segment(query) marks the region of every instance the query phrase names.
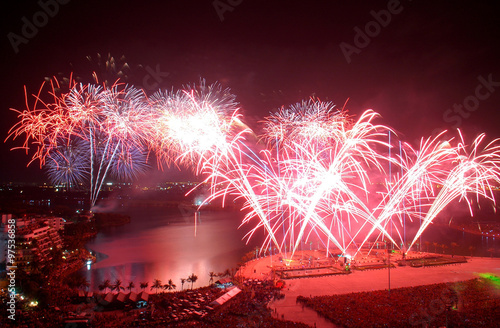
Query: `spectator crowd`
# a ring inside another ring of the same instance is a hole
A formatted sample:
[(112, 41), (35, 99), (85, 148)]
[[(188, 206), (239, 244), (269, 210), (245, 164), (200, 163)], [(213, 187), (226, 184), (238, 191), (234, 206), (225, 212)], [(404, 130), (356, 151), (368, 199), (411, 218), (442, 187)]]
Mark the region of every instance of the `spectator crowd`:
[(448, 327), (497, 327), (500, 316), (500, 294), (490, 279), (478, 278), (471, 280), (453, 283), (444, 283), (421, 286), (392, 289), (389, 294), (387, 290), (326, 296), (310, 297), (297, 296), (297, 301), (311, 308), (338, 326), (347, 327), (445, 327), (448, 322)]

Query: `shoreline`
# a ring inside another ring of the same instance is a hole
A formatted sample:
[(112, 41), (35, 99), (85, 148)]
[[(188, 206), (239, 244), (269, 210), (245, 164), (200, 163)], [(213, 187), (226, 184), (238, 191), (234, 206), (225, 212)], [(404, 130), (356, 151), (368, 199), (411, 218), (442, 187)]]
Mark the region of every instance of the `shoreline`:
[[(378, 291), (397, 288), (422, 286), (440, 283), (447, 283), (467, 280), (479, 277), (478, 274), (484, 271), (500, 277), (500, 258), (476, 257), (467, 257), (468, 262), (464, 263), (448, 265), (416, 268), (407, 266), (391, 268), (390, 273), (390, 286), (388, 269), (357, 271), (351, 274), (285, 279), (286, 288), (281, 291), (286, 296), (282, 299), (274, 301), (269, 304), (269, 308), (275, 313), (279, 314), (278, 319), (283, 315), (284, 319), (305, 323), (313, 327), (324, 328), (336, 327), (333, 323), (319, 316), (317, 312), (310, 309), (304, 309), (297, 301), (298, 296), (308, 297)], [(270, 256), (260, 259), (249, 261), (242, 270), (242, 275), (248, 278), (258, 278), (263, 279), (270, 274), (271, 266), (279, 263), (274, 256), (272, 263)], [(420, 255), (428, 255), (434, 253), (421, 253)]]
[[(286, 296), (282, 299), (274, 301), (269, 304), (271, 310), (288, 320), (302, 322), (319, 328), (336, 327), (333, 323), (321, 317), (314, 311), (309, 309), (304, 311), (302, 305), (296, 302), (298, 296), (310, 297), (387, 290), (389, 286), (389, 278), (387, 269), (357, 271), (351, 274), (316, 277), (308, 277), (294, 278), (285, 280), (286, 286), (281, 292)], [(449, 283), (477, 278), (479, 273), (487, 272), (500, 277), (500, 258), (476, 257), (467, 257), (468, 262), (459, 264), (416, 268), (407, 266), (391, 268), (390, 273), (390, 289), (430, 285), (438, 283)], [(271, 261), (270, 257), (249, 261), (241, 273), (245, 277), (262, 279), (269, 274)], [(273, 264), (278, 262), (273, 260)]]
[(493, 238), (498, 237), (496, 238), (500, 237), (500, 233), (495, 233), (497, 234), (486, 232), (486, 233), (468, 228), (459, 226), (457, 225), (451, 224), (449, 225), (443, 225), (458, 231), (462, 231), (468, 233), (478, 236), (489, 237)]

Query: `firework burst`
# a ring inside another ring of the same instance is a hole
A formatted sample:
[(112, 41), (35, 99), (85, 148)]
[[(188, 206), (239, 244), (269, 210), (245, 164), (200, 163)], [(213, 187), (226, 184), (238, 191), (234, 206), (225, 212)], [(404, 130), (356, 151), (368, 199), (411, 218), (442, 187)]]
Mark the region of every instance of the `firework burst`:
[[(45, 102), (36, 94), (34, 108), (18, 113), (20, 121), (10, 131), (9, 138), (25, 137), (22, 149), (35, 151), (31, 161), (37, 160), (46, 167), (52, 182), (70, 185), (89, 180), (91, 204), (95, 204), (105, 178), (110, 174), (119, 179), (134, 179), (148, 168), (147, 161), (153, 153), (160, 168), (173, 165), (190, 169), (204, 178), (202, 184), (210, 184), (210, 194), (206, 200), (231, 197), (244, 199), (245, 216), (241, 225), (252, 225), (247, 235), (249, 239), (260, 229), (265, 230), (266, 238), (261, 249), (273, 246), (292, 256), (302, 244), (314, 236), (320, 239), (327, 249), (334, 247), (344, 253), (353, 249), (356, 253), (370, 240), (390, 240), (396, 247), (408, 250), (445, 207), (455, 200), (468, 202), (472, 214), (470, 196), (483, 197), (494, 202), (493, 186), (500, 183), (500, 150), (497, 140), (482, 147), (485, 138), (482, 134), (470, 145), (466, 145), (463, 138), (444, 140), (444, 132), (434, 138), (423, 139), (417, 150), (402, 142), (389, 127), (375, 123), (379, 115), (369, 109), (356, 119), (329, 102), (312, 99), (279, 109), (264, 120), (264, 135), (258, 136), (244, 123), (233, 94), (218, 84), (207, 85), (203, 79), (199, 84), (186, 86), (180, 91), (159, 91), (147, 99), (143, 91), (127, 85), (101, 85), (72, 83), (68, 93), (57, 93), (57, 81), (51, 81), (50, 101)], [(406, 242), (406, 222), (419, 225), (410, 243)]]

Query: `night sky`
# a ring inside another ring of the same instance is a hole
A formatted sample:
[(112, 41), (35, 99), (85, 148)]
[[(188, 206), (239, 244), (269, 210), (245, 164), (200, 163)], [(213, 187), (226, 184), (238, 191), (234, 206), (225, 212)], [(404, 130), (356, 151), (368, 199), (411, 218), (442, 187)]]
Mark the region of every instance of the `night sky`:
[[(289, 1), (224, 0), (188, 1), (112, 1), (54, 0), (2, 2), (2, 68), (1, 134), (3, 142), (18, 115), (8, 108), (25, 109), (24, 85), (30, 93), (36, 93), (46, 76), (64, 77), (73, 73), (81, 82), (92, 82), (91, 71), (105, 72), (99, 65), (110, 54), (120, 63), (128, 63), (125, 82), (143, 87), (149, 95), (159, 88), (177, 88), (204, 78), (209, 82), (218, 82), (234, 91), (248, 122), (253, 124), (276, 109), (313, 96), (333, 101), (340, 107), (349, 99), (346, 107), (352, 115), (358, 115), (370, 107), (383, 116), (378, 122), (393, 127), (408, 143), (430, 135), (437, 129), (462, 129), (469, 141), (483, 131), (492, 139), (500, 136), (499, 122), (500, 114), (500, 6), (493, 1)], [(37, 163), (25, 169), (30, 157), (20, 150), (8, 151), (12, 147), (21, 145), (22, 139), (1, 144), (0, 182), (43, 181), (44, 177)], [(98, 53), (105, 57), (100, 62), (97, 58)], [(34, 31), (29, 25), (37, 23)]]

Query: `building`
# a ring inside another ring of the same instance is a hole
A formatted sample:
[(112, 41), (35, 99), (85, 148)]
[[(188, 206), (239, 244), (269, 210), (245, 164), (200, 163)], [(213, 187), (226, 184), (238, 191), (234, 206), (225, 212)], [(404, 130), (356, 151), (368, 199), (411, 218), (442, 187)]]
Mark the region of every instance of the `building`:
[[(58, 231), (64, 228), (64, 219), (55, 217), (45, 218), (24, 217), (15, 220), (16, 225), (14, 237), (15, 239), (16, 265), (22, 267), (29, 267), (33, 261), (42, 264), (52, 259), (52, 250), (63, 248), (63, 241)], [(8, 221), (13, 218), (11, 214), (3, 214), (0, 229), (0, 263), (6, 262), (7, 257), (8, 235), (9, 226)]]
[(51, 227), (57, 231), (65, 229), (64, 228), (65, 223), (66, 225), (66, 220), (60, 217), (49, 217), (45, 222), (47, 225)]
[(62, 240), (57, 231), (53, 228), (47, 225), (42, 225), (38, 224), (38, 227), (31, 225), (18, 230), (16, 236), (16, 260), (18, 266), (29, 266), (32, 261), (37, 260), (40, 264), (52, 260), (52, 251), (56, 249), (61, 249), (63, 245)]
[(8, 223), (12, 218), (12, 214), (2, 214), (2, 217), (0, 225), (0, 263), (4, 263), (5, 262), (7, 258), (8, 232)]

